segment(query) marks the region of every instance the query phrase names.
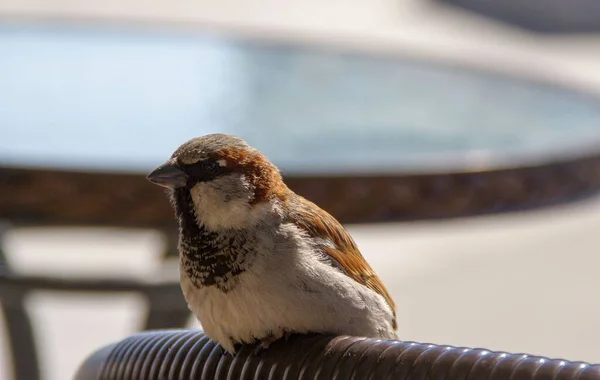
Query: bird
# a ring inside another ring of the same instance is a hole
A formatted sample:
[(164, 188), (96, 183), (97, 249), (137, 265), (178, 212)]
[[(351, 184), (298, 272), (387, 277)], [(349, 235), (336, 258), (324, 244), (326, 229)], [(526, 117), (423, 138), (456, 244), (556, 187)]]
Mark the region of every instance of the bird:
[(294, 334), (315, 334), (346, 335), (387, 340), (398, 340), (395, 303), (383, 283), (362, 255), (350, 234), (335, 218), (315, 204), (292, 191), (284, 182), (280, 171), (265, 155), (241, 138), (231, 134), (215, 133), (191, 139), (178, 147), (167, 161), (148, 174), (148, 181), (165, 188), (178, 224), (179, 274), (182, 292), (189, 308), (208, 337), (222, 346), (226, 353), (234, 354), (239, 347), (248, 344), (267, 349), (271, 343)]

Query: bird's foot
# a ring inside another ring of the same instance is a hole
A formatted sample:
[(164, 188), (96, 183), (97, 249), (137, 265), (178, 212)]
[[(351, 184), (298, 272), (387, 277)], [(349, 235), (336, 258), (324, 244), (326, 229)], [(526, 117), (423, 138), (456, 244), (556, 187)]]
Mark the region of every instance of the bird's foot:
[(286, 332), (281, 331), (280, 333), (276, 334), (272, 334), (264, 338), (260, 339), (260, 340), (257, 346), (254, 350), (254, 355), (259, 355), (269, 348), (272, 343), (278, 340), (283, 337), (287, 340), (289, 336), (290, 335)]
[(230, 356), (234, 356), (236, 352), (240, 350), (242, 348), (242, 344), (240, 343), (235, 343), (231, 342), (233, 343), (230, 345), (221, 346), (221, 353), (223, 357)]

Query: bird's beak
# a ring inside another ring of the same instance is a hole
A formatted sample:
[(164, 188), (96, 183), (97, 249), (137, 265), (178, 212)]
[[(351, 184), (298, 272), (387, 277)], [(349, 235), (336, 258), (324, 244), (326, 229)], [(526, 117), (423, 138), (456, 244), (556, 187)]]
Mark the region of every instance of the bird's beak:
[(170, 162), (168, 162), (154, 169), (147, 177), (149, 181), (160, 186), (172, 189), (184, 187), (187, 185), (188, 177), (186, 173), (174, 164)]

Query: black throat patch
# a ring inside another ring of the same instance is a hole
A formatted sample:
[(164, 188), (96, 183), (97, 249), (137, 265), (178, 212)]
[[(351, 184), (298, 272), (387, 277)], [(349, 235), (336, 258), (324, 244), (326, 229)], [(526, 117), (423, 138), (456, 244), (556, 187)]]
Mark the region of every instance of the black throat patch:
[(252, 249), (255, 245), (255, 238), (245, 230), (230, 230), (215, 232), (208, 229), (202, 224), (197, 221), (190, 192), (187, 188), (174, 189), (171, 198), (179, 224), (180, 233), (179, 240), (179, 249), (182, 268), (193, 284), (197, 287), (216, 286), (225, 291), (230, 290), (235, 283), (234, 278), (245, 271), (254, 254)]

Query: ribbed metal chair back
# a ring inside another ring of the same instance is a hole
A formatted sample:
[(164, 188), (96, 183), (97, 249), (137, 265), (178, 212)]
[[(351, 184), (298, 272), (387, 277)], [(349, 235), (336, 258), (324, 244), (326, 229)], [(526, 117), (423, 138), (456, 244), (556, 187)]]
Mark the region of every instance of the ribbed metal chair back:
[(171, 330), (144, 333), (132, 336), (96, 352), (84, 362), (76, 376), (76, 380), (156, 380), (194, 379), (203, 380), (256, 380), (260, 379), (273, 380), (319, 379), (328, 380), (428, 380), (600, 380), (600, 365), (543, 358), (524, 354), (511, 354), (480, 349), (461, 348), (409, 342), (389, 341), (342, 336), (337, 337), (313, 335), (291, 337), (288, 341), (278, 341), (262, 352), (257, 352), (253, 346), (244, 346), (234, 355), (224, 354), (222, 347), (208, 339), (200, 330)]

